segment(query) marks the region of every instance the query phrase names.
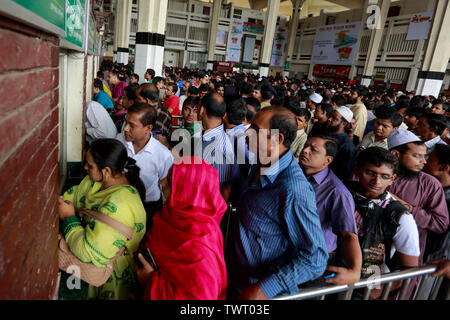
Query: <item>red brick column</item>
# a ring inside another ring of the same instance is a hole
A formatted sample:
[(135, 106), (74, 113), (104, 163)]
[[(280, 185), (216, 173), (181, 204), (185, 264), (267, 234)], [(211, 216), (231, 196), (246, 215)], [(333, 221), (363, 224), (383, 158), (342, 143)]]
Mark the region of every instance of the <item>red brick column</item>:
[(58, 194), (58, 121), (59, 41), (57, 37), (38, 31), (0, 16), (0, 138), (0, 236), (0, 299), (51, 299), (55, 289), (58, 269), (57, 258), (57, 245), (58, 223), (55, 207)]

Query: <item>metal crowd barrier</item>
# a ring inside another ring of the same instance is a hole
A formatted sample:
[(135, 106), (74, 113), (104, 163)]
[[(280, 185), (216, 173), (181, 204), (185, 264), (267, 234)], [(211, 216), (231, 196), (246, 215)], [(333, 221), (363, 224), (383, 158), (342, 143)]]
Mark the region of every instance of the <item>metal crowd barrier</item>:
[[(309, 299), (320, 300), (324, 300), (326, 296), (333, 294), (338, 294), (337, 300), (350, 300), (355, 289), (364, 289), (362, 300), (368, 300), (373, 287), (378, 284), (384, 284), (380, 300), (387, 300), (389, 296), (390, 290), (394, 281), (402, 280), (401, 288), (394, 300), (405, 300), (411, 280), (416, 277), (420, 277), (413, 296), (413, 300), (436, 300), (437, 296), (440, 291), (444, 278), (440, 277), (429, 277), (428, 275), (436, 271), (437, 265), (427, 265), (422, 267), (410, 268), (405, 270), (384, 274), (374, 279), (364, 279), (352, 285), (332, 285), (315, 288), (311, 288), (303, 289), (296, 294), (289, 296), (279, 296), (273, 300), (304, 300)], [(445, 292), (442, 294), (443, 300), (450, 300), (450, 287), (448, 284), (446, 288), (442, 288)]]

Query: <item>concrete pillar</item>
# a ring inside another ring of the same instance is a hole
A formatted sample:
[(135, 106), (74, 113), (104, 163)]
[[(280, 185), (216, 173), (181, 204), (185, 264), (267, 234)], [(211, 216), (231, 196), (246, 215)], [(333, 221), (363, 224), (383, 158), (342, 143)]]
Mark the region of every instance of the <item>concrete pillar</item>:
[(138, 27), (138, 31), (136, 35), (135, 64), (135, 71), (143, 80), (146, 69), (150, 68), (155, 70), (155, 76), (161, 76), (164, 56), (164, 48), (165, 34), (168, 0), (139, 0)]
[(280, 4), (280, 0), (272, 0), (268, 2), (266, 21), (264, 31), (264, 36), (261, 49), (261, 57), (259, 65), (259, 73), (261, 77), (267, 77), (269, 73), (269, 69), (271, 56), (274, 37), (277, 21)]
[(209, 38), (208, 47), (207, 70), (213, 70), (214, 56), (216, 42), (220, 12), (222, 4), (222, 0), (214, 0), (213, 3), (213, 11), (210, 20)]
[[(375, 27), (371, 32), (371, 34), (368, 52), (364, 67), (361, 84), (367, 86), (371, 84), (373, 76), (376, 60), (379, 50), (384, 30), (384, 26), (387, 18), (387, 14), (392, 0), (378, 0), (378, 5), (380, 9), (380, 20), (378, 26), (381, 28)], [(366, 0), (365, 5), (363, 9), (363, 23), (366, 23), (368, 15), (366, 12), (367, 9), (370, 4), (374, 3), (374, 1)]]
[(117, 55), (117, 61), (120, 63), (128, 64), (129, 50), (129, 46), (130, 30), (131, 20), (132, 0), (117, 0), (117, 32), (114, 37), (117, 38), (117, 49), (116, 47)]
[(436, 3), (434, 11), (434, 15), (422, 66), (421, 70), (418, 75), (418, 82), (416, 92), (419, 95), (432, 95), (436, 97), (439, 95), (443, 82), (450, 55), (450, 31), (450, 0), (441, 0)]
[[(300, 13), (304, 4), (307, 0), (292, 0), (293, 6), (293, 10), (289, 25), (288, 39), (287, 46), (286, 50), (287, 50), (285, 57), (287, 57), (285, 61), (290, 63), (292, 61), (292, 57), (296, 39), (297, 32), (299, 21)], [(285, 68), (284, 76), (289, 77), (289, 70)], [(286, 67), (286, 62), (285, 65)]]

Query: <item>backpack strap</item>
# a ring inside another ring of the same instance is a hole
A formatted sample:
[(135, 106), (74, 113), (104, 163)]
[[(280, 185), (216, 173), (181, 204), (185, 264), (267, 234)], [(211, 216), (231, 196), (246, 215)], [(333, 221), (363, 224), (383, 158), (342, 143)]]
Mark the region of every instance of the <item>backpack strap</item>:
[(388, 267), (392, 272), (396, 265), (396, 263), (391, 258), (390, 254), (394, 237), (397, 231), (399, 225), (399, 221), (402, 215), (408, 212), (406, 208), (397, 200), (391, 200), (384, 211), (383, 220), (383, 230), (385, 242), (385, 262)]
[(83, 209), (79, 212), (80, 216), (86, 215), (89, 216), (94, 219), (101, 221), (125, 236), (128, 240), (132, 239), (134, 233), (133, 229), (103, 213), (99, 211), (96, 211), (87, 209)]

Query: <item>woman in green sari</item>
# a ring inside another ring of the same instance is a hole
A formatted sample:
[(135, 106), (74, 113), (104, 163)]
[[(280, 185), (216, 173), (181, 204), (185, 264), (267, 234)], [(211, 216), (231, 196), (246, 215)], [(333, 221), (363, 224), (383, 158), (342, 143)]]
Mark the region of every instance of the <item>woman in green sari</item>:
[[(58, 202), (58, 211), (62, 224), (63, 235), (72, 253), (76, 255), (81, 261), (91, 263), (98, 267), (105, 267), (111, 259), (125, 244), (127, 251), (114, 262), (113, 273), (106, 283), (99, 287), (89, 286), (88, 299), (134, 299), (137, 295), (137, 281), (134, 269), (133, 254), (138, 248), (140, 242), (145, 234), (146, 216), (142, 201), (145, 197), (145, 188), (139, 177), (140, 170), (134, 159), (128, 157), (126, 149), (117, 139), (100, 139), (93, 142), (86, 155), (85, 168), (88, 174), (79, 185), (68, 189)], [(105, 224), (85, 216), (82, 223), (75, 214), (84, 208), (99, 211), (124, 224), (134, 230), (133, 238), (129, 240), (122, 234)]]

